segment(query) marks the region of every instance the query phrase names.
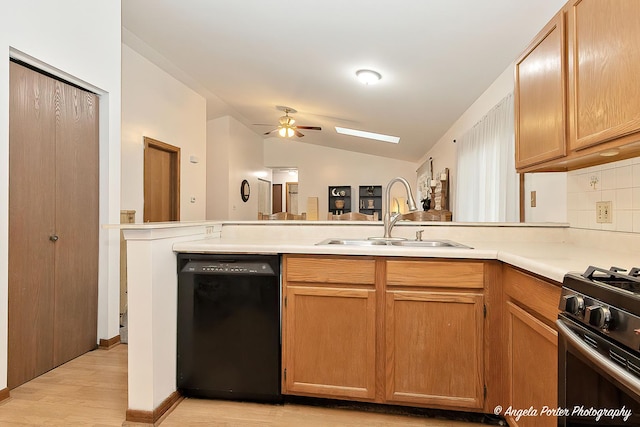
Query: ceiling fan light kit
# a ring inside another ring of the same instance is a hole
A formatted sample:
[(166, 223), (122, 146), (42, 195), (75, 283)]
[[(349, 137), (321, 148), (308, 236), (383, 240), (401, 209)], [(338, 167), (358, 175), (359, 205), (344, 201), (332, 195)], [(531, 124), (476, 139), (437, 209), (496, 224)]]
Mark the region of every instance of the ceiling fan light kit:
[(366, 85), (377, 84), (382, 77), (381, 74), (375, 71), (367, 69), (361, 69), (356, 72), (356, 76), (360, 82)]
[(264, 133), (264, 135), (268, 135), (274, 132), (278, 132), (278, 135), (285, 138), (290, 138), (294, 136), (301, 137), (305, 136), (298, 129), (315, 130), (321, 130), (321, 127), (317, 126), (305, 126), (295, 125), (295, 119), (294, 119), (288, 115), (291, 112), (295, 114), (296, 110), (288, 107), (280, 106), (275, 107), (280, 110), (285, 112), (285, 115), (279, 118), (279, 126), (271, 131)]

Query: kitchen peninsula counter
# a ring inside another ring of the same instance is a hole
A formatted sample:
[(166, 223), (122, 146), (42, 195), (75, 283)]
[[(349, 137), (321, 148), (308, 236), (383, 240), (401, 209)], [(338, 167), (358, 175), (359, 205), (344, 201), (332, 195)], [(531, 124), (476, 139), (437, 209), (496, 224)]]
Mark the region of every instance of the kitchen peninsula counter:
[(565, 273), (572, 271), (582, 272), (591, 264), (629, 268), (639, 263), (635, 255), (640, 251), (640, 234), (573, 229), (564, 224), (472, 224), (407, 222), (396, 224), (392, 236), (414, 239), (417, 231), (423, 230), (423, 240), (445, 239), (461, 243), (474, 249), (421, 248), (374, 246), (360, 247), (316, 244), (328, 238), (359, 239), (383, 235), (383, 224), (370, 222), (302, 221), (207, 221), (197, 222), (110, 225), (104, 227), (121, 229), (127, 241), (129, 329), (129, 356), (128, 409), (153, 418), (177, 398), (175, 382), (177, 271), (176, 252), (195, 253), (259, 253), (380, 256), (395, 257), (497, 260), (550, 280), (559, 285)]
[(177, 243), (173, 245), (174, 252), (199, 253), (258, 253), (344, 255), (360, 255), (394, 257), (411, 257), (498, 260), (559, 283), (567, 272), (583, 272), (589, 265), (631, 267), (639, 262), (634, 255), (640, 248), (640, 238), (635, 234), (572, 229), (565, 224), (503, 224), (399, 223), (393, 231), (393, 235), (413, 239), (417, 230), (424, 230), (423, 240), (451, 240), (471, 247), (472, 249), (442, 247), (438, 248), (383, 245), (359, 246), (329, 244), (317, 245), (328, 238), (351, 239), (365, 239), (369, 237), (382, 235), (382, 226), (347, 223), (339, 225), (328, 222), (310, 223), (303, 221), (288, 222), (277, 224), (260, 222), (222, 223), (222, 231), (217, 237)]

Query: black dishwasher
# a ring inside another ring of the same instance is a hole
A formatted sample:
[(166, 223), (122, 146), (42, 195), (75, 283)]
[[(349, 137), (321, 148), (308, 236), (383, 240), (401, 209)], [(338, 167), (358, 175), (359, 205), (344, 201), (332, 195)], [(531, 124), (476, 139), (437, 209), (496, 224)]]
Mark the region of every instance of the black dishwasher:
[(228, 255), (206, 254), (178, 254), (177, 361), (177, 388), (185, 396), (271, 402), (278, 402), (282, 400), (280, 389), (281, 343), (280, 338), (280, 257), (276, 255)]

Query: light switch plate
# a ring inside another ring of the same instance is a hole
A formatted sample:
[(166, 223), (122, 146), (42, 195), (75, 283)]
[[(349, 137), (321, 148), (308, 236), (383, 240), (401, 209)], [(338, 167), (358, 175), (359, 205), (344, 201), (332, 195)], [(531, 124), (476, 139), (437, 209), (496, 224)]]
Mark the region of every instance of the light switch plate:
[(612, 201), (602, 201), (600, 202), (596, 202), (596, 223), (612, 223)]

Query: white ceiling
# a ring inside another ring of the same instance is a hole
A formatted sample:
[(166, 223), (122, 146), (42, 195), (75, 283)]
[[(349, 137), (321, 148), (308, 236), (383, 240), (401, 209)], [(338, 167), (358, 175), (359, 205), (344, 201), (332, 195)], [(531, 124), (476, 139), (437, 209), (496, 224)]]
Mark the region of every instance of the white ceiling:
[[(513, 61), (542, 27), (565, 4), (562, 0), (147, 0), (123, 0), (122, 7), (123, 41), (206, 97), (208, 119), (230, 114), (260, 134), (273, 128), (268, 126), (252, 126), (256, 123), (276, 123), (282, 114), (275, 105), (291, 106), (299, 111), (293, 115), (299, 125), (322, 126), (322, 131), (303, 131), (304, 137), (292, 143), (303, 142), (417, 162), (455, 121)], [(401, 137), (398, 145), (336, 134), (335, 125)], [(355, 79), (355, 70), (370, 67), (384, 76), (378, 85), (364, 86)]]

